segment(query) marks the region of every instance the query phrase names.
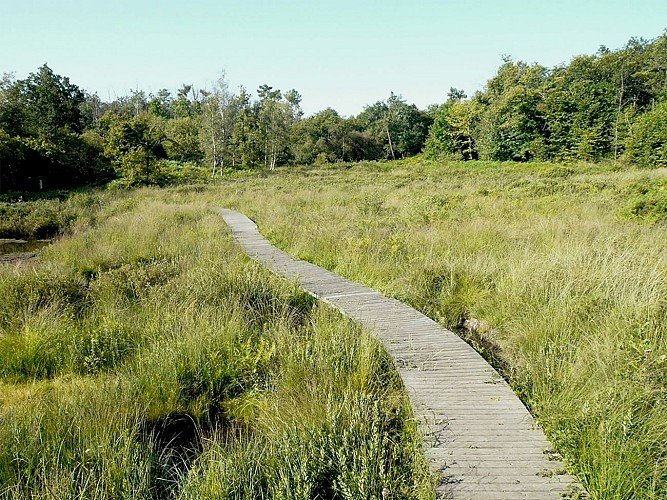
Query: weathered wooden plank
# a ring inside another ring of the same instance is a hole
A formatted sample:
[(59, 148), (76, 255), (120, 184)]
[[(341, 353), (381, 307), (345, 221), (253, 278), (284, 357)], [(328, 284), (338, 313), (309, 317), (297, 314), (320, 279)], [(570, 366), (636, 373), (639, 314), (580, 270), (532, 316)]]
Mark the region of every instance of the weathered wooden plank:
[(563, 464), (529, 412), (498, 373), (473, 349), (456, 335), (409, 306), (312, 264), (296, 260), (267, 242), (250, 219), (232, 210), (221, 209), (220, 213), (231, 229), (233, 237), (246, 252), (276, 273), (299, 283), (310, 294), (336, 308), (374, 333), (392, 356), (412, 403), (416, 419), (420, 422), (424, 440), (424, 450), (432, 469), (441, 475), (442, 483), (437, 489), (438, 498), (499, 500), (528, 499), (536, 500), (560, 498), (572, 489), (583, 490), (576, 478), (565, 474)]

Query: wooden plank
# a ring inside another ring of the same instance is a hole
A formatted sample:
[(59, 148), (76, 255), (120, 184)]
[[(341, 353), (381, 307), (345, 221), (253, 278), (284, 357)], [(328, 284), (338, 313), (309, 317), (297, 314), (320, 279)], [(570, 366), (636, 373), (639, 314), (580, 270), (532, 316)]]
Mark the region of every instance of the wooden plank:
[(299, 281), (304, 290), (358, 322), (375, 334), (393, 358), (412, 403), (416, 419), (420, 422), (426, 456), (433, 470), (441, 475), (442, 482), (437, 488), (438, 498), (481, 500), (556, 499), (571, 491), (584, 491), (577, 479), (564, 473), (564, 466), (533, 418), (508, 385), (480, 355), (459, 337), (409, 306), (312, 264), (294, 259), (265, 240), (253, 222), (242, 214), (221, 208), (220, 213), (230, 228), (234, 239), (248, 254), (281, 276)]

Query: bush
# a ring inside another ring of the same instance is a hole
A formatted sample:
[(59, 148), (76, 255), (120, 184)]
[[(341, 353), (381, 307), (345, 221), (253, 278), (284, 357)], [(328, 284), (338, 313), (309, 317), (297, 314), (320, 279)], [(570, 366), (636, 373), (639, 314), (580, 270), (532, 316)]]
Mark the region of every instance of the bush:
[(667, 220), (667, 180), (658, 181), (654, 181), (650, 179), (642, 179), (632, 184), (628, 189), (628, 196), (629, 200), (626, 206), (621, 210), (620, 215), (625, 218), (643, 220), (647, 222), (658, 222)]
[(626, 142), (626, 155), (629, 160), (643, 167), (651, 168), (667, 166), (667, 102), (661, 102), (655, 108), (640, 116), (633, 124), (630, 135)]
[(137, 338), (121, 325), (117, 325), (108, 322), (79, 332), (74, 337), (71, 345), (73, 369), (82, 374), (93, 374), (114, 367), (134, 351), (137, 343)]

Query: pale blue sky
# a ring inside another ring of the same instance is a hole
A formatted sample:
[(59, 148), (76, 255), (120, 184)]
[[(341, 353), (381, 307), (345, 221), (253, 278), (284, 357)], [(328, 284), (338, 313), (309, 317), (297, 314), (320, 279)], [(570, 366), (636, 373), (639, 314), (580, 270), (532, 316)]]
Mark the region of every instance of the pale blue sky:
[(344, 115), (358, 114), (363, 106), (387, 98), (392, 91), (423, 108), (430, 104), (443, 102), (451, 85), (471, 93), (480, 89), (495, 72), (505, 54), (527, 62), (538, 62), (549, 67), (568, 62), (574, 55), (595, 53), (602, 43), (612, 49), (622, 47), (632, 35), (652, 39), (667, 29), (667, 0), (563, 0), (541, 1), (499, 0), (458, 1), (442, 0), (339, 0), (335, 2), (312, 0), (235, 1), (231, 0), (150, 1), (146, 0), (4, 0), (0, 13), (0, 72), (13, 72), (22, 79), (45, 62), (58, 74), (69, 76), (73, 83), (108, 100), (137, 88), (153, 93), (164, 87), (173, 90), (185, 83), (208, 87), (224, 68), (233, 87), (243, 84), (253, 93), (263, 82), (285, 91), (295, 87), (303, 96), (302, 106), (308, 115), (330, 106)]

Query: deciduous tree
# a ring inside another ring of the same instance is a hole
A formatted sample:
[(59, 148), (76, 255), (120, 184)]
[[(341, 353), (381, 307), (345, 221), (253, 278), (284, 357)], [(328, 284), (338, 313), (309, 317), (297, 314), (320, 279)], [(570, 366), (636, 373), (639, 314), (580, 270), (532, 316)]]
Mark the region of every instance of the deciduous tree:
[(131, 182), (149, 184), (151, 171), (151, 162), (157, 159), (166, 158), (164, 143), (166, 138), (159, 121), (147, 114), (128, 120), (109, 113), (105, 118), (110, 121), (109, 131), (105, 148), (105, 153), (119, 170), (119, 172)]

